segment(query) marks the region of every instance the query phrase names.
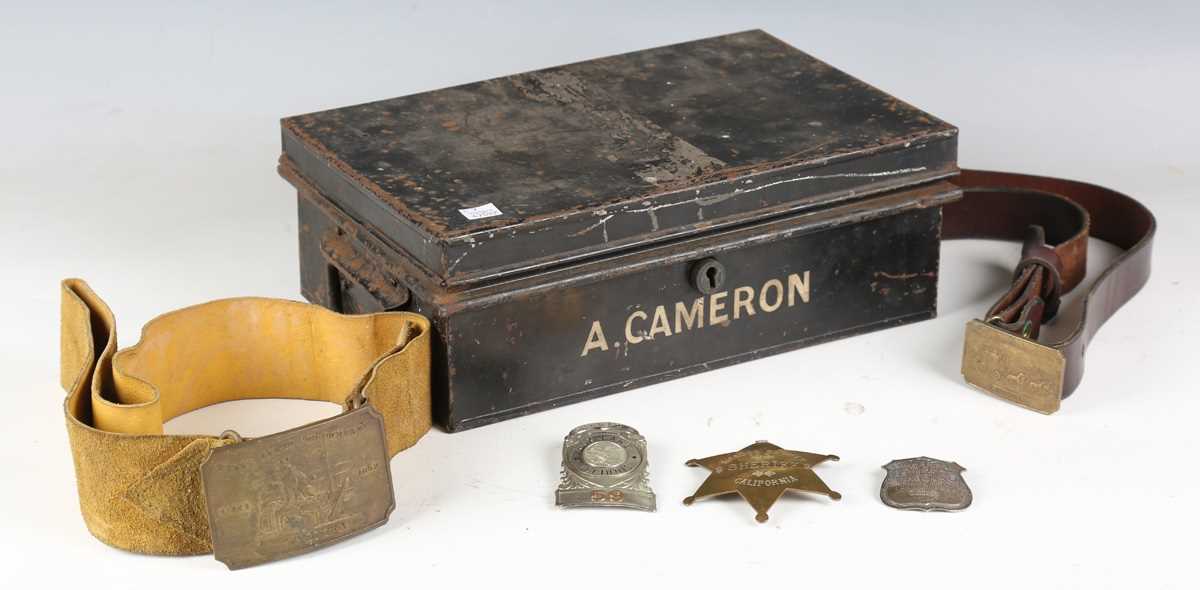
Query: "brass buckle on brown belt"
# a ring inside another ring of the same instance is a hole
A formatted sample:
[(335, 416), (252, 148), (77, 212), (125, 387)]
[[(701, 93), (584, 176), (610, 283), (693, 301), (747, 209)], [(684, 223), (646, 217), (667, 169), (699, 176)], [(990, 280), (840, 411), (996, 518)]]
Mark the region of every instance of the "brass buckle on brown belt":
[[(967, 169), (954, 181), (963, 189), (963, 200), (944, 206), (943, 238), (1021, 239), (1024, 243), (1012, 286), (984, 316), (987, 320), (974, 320), (967, 325), (961, 372), (969, 384), (1024, 407), (1045, 413), (1054, 413), (1081, 382), (1088, 343), (1106, 321), (1145, 284), (1150, 274), (1152, 245), (1156, 224), (1153, 214), (1135, 199), (1105, 187), (1063, 179)], [(1059, 297), (1080, 286), (1086, 274), (1089, 237), (1107, 241), (1122, 252), (1094, 279), (1078, 303), (1083, 313), (1060, 319), (1062, 336), (1048, 344), (1038, 343), (1040, 325), (1055, 316)]]
[(275, 434), (214, 449), (201, 468), (203, 486), (206, 497), (214, 557), (234, 570), (317, 550), (384, 524), (395, 506), (383, 419), (373, 407), (366, 403), (337, 416)]
[(962, 366), (963, 375), (968, 383), (998, 397), (1036, 411), (1049, 414), (1058, 410), (1065, 392), (1066, 359), (1060, 350), (1037, 342), (1043, 320), (1054, 317), (1058, 309), (1061, 290), (1061, 262), (1052, 249), (1045, 245), (1045, 235), (1041, 227), (1033, 225), (1027, 233), (1021, 261), (1014, 273), (1012, 287), (989, 309), (986, 321), (974, 320), (967, 325)]
[(967, 323), (962, 363), (962, 374), (969, 384), (995, 396), (1035, 411), (1048, 414), (1059, 410), (1064, 391), (1066, 359), (1060, 350), (1002, 329), (982, 320), (973, 320)]

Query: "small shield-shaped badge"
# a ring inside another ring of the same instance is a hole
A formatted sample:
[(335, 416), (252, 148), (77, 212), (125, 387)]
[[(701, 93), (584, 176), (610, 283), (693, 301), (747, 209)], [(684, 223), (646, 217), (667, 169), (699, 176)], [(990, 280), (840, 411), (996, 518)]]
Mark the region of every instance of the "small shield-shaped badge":
[(887, 474), (881, 486), (880, 497), (886, 505), (899, 509), (929, 511), (956, 511), (965, 509), (972, 504), (972, 494), (961, 474), (965, 469), (956, 463), (924, 457), (893, 460), (883, 467)]

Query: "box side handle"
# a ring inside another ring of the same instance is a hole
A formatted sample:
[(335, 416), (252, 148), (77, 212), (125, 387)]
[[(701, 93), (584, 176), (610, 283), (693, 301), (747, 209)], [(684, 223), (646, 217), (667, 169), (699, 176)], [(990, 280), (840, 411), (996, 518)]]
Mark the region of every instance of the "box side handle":
[(347, 240), (345, 235), (336, 230), (330, 230), (323, 235), (320, 242), (321, 252), (330, 267), (336, 270), (340, 276), (367, 291), (379, 304), (382, 310), (391, 311), (403, 309), (410, 301), (410, 290), (384, 270), (384, 265), (380, 264)]

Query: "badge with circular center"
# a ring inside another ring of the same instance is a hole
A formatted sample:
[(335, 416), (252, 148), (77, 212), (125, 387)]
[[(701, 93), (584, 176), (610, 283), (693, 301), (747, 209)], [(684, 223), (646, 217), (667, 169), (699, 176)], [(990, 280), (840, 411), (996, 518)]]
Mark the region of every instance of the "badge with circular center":
[(562, 454), (562, 467), (560, 483), (556, 493), (556, 504), (565, 507), (621, 507), (655, 511), (655, 497), (649, 485), (649, 480), (646, 439), (634, 429), (624, 425), (610, 422), (600, 422), (580, 426), (572, 430), (564, 439)]
[(885, 504), (898, 509), (928, 511), (956, 511), (965, 509), (971, 505), (973, 496), (961, 474), (965, 469), (956, 463), (924, 457), (918, 457), (892, 461), (883, 467), (887, 473), (881, 486), (880, 497)]

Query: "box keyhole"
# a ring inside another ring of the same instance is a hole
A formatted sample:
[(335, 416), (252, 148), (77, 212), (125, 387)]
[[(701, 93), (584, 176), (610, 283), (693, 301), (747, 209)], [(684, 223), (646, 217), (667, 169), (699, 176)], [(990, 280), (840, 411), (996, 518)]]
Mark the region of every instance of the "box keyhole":
[(708, 294), (716, 292), (722, 288), (725, 281), (725, 270), (723, 265), (718, 261), (712, 258), (708, 258), (698, 262), (693, 266), (691, 274), (692, 282), (695, 288), (703, 294)]

